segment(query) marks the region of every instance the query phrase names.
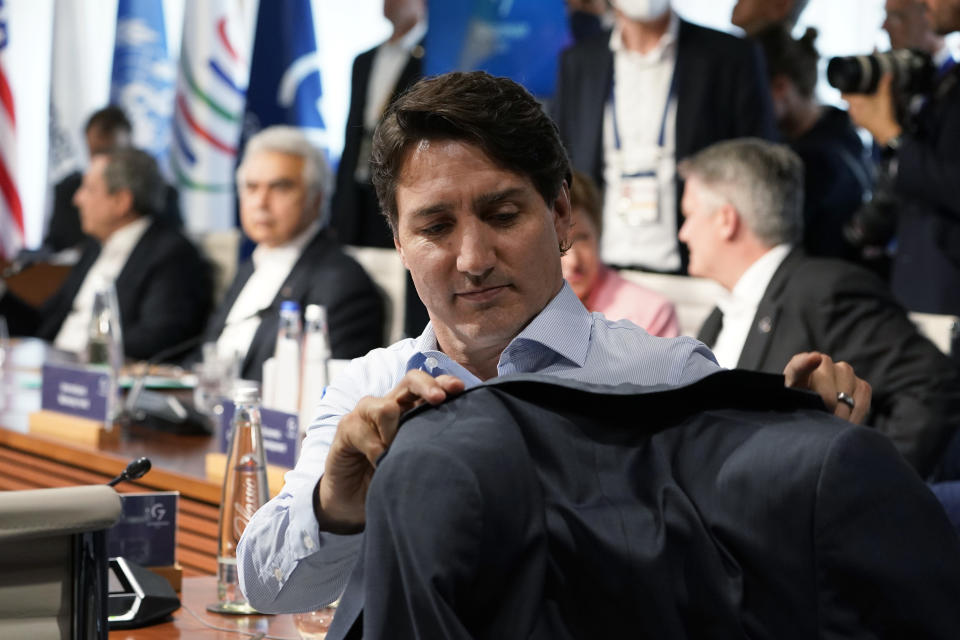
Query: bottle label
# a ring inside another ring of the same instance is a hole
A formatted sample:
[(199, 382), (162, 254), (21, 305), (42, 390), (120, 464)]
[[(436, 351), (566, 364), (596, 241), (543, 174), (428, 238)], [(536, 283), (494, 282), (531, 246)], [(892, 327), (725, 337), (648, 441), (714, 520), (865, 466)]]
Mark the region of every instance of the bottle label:
[(246, 471), (237, 471), (240, 477), (238, 490), (236, 494), (237, 500), (233, 503), (234, 510), (232, 526), (235, 541), (239, 539), (253, 515), (261, 503), (261, 499), (256, 472)]

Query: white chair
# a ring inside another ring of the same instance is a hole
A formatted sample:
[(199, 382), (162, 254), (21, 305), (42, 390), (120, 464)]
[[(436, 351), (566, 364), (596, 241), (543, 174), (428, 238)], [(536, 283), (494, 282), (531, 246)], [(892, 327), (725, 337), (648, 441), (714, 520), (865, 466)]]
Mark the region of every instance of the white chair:
[(917, 327), (921, 334), (933, 342), (943, 353), (950, 355), (953, 338), (960, 332), (960, 320), (957, 316), (916, 312), (909, 312), (908, 315), (910, 319)]
[(401, 339), (403, 335), (405, 307), (406, 271), (395, 249), (367, 247), (345, 246), (345, 251), (358, 261), (381, 291), (385, 305), (385, 334), (388, 345)]
[(29, 638), (33, 640), (84, 638), (107, 638), (106, 530), (116, 522), (121, 512), (121, 499), (111, 487), (99, 485), (75, 487), (0, 492), (0, 638)]
[(238, 228), (224, 229), (202, 233), (196, 238), (196, 242), (213, 267), (214, 303), (219, 304), (235, 276), (238, 265), (238, 257), (241, 234)]
[(618, 272), (625, 278), (663, 295), (673, 302), (676, 308), (680, 334), (695, 337), (723, 291), (721, 285), (709, 279), (684, 276), (660, 274), (630, 270), (622, 270)]

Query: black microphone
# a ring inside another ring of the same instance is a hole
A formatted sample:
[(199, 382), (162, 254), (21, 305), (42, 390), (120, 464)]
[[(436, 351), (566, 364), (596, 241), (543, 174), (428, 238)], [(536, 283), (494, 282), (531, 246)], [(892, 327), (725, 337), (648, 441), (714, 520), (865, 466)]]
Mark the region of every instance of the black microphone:
[(130, 462), (120, 474), (107, 483), (107, 486), (113, 487), (121, 482), (137, 480), (145, 475), (152, 467), (151, 461), (145, 457), (140, 457)]

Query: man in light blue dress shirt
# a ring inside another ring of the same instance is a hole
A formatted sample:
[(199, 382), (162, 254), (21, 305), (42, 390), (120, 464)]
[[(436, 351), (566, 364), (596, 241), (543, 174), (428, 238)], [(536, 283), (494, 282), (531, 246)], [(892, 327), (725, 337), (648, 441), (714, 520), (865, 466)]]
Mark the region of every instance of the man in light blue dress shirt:
[[(692, 338), (658, 339), (627, 321), (614, 322), (586, 311), (562, 277), (560, 261), (570, 227), (569, 164), (556, 129), (532, 96), (514, 82), (474, 71), (424, 79), (389, 108), (375, 134), (372, 167), (378, 198), (392, 228), (395, 245), (432, 320), (420, 337), (402, 341), (353, 361), (329, 386), (306, 437), (296, 468), (287, 474), (282, 492), (253, 516), (237, 549), (241, 587), (252, 605), (263, 612), (309, 611), (337, 599), (356, 560), (364, 524), (364, 499), (379, 456), (394, 438), (402, 412), (424, 403), (439, 404), (450, 395), (499, 375), (539, 372), (590, 383), (688, 384), (720, 369), (708, 348)], [(849, 368), (818, 354), (798, 354), (786, 371), (788, 384), (814, 388), (838, 416), (858, 421), (869, 406), (870, 389)], [(835, 401), (839, 390), (856, 399), (855, 408)]]

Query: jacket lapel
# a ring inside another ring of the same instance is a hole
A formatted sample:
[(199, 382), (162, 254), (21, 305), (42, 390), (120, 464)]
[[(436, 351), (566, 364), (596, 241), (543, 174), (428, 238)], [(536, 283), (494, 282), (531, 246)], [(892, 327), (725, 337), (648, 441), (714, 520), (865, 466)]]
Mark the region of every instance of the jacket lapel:
[(740, 369), (759, 370), (765, 359), (778, 325), (779, 318), (782, 311), (782, 297), (784, 289), (791, 276), (800, 257), (798, 250), (794, 249), (787, 256), (774, 274), (760, 302), (737, 365)]
[(260, 324), (256, 331), (243, 363), (243, 371), (257, 361), (262, 362), (272, 355), (271, 351), (275, 344), (275, 335), (279, 327), (278, 316), (280, 306), (283, 300), (296, 300), (301, 306), (302, 313), (307, 291), (311, 280), (311, 273), (316, 263), (317, 256), (325, 253), (321, 245), (327, 241), (325, 233), (321, 229), (306, 246), (284, 281), (266, 313), (262, 316)]
[(718, 306), (714, 308), (704, 322), (699, 331), (697, 339), (712, 348), (715, 344), (722, 326), (722, 321), (723, 315)]

